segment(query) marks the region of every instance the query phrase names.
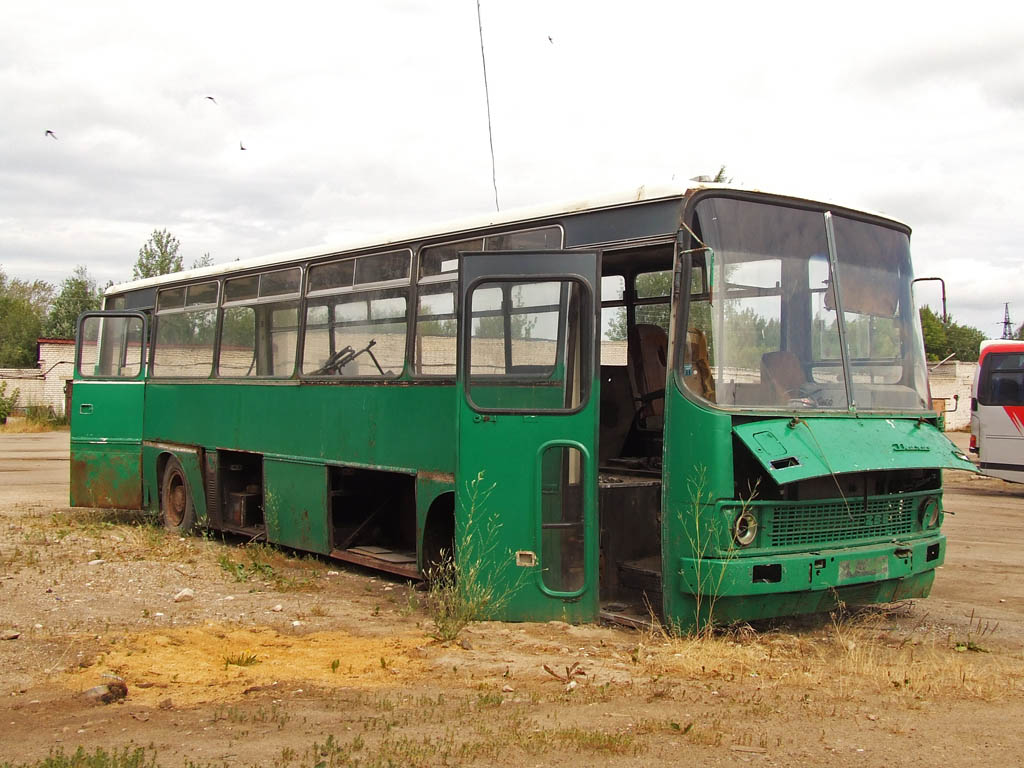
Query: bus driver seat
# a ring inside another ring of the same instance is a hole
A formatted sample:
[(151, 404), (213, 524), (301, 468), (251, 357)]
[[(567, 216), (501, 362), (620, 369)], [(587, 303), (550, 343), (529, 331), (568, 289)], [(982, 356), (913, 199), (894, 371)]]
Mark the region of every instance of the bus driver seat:
[(784, 404), (799, 396), (800, 389), (807, 383), (804, 371), (798, 357), (793, 353), (787, 350), (780, 350), (763, 354), (761, 360), (761, 385), (768, 385), (777, 402)]
[(716, 402), (716, 395), (714, 375), (710, 367), (707, 340), (705, 332), (697, 328), (689, 328), (687, 332), (686, 344), (684, 352), (684, 380), (689, 388), (712, 402)]
[(638, 415), (648, 429), (660, 429), (663, 423), (664, 395), (667, 367), (667, 356), (668, 338), (664, 329), (654, 324), (636, 324), (633, 329), (631, 349), (636, 352), (631, 370), (634, 386), (634, 393), (639, 405)]

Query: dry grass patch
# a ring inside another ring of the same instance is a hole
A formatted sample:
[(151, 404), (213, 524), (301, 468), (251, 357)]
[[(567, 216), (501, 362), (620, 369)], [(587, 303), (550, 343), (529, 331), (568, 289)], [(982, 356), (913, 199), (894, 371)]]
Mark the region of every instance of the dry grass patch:
[(0, 434), (32, 434), (59, 431), (69, 431), (69, 425), (65, 423), (30, 420), (23, 417), (9, 417), (5, 424), (0, 425)]
[(885, 694), (908, 700), (963, 698), (987, 701), (1024, 693), (1024, 668), (1018, 653), (963, 653), (964, 642), (944, 634), (930, 632), (895, 633), (883, 616), (870, 615), (848, 620), (836, 618), (821, 631), (811, 633), (771, 632), (729, 632), (678, 638), (656, 632), (647, 634), (635, 653), (637, 662), (652, 679), (670, 678), (705, 679), (750, 683), (764, 691), (815, 688), (840, 701), (856, 697)]

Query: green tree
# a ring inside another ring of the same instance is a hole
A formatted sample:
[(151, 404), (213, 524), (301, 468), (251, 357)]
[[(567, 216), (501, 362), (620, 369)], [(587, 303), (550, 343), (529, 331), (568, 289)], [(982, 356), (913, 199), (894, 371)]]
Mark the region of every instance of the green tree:
[(138, 258), (133, 268), (133, 279), (143, 279), (181, 271), (183, 267), (182, 257), (179, 253), (180, 244), (178, 240), (165, 229), (153, 231), (149, 240), (140, 248)]
[[(673, 276), (672, 270), (665, 270), (637, 275), (635, 282), (635, 292), (638, 297), (655, 297), (670, 296)], [(641, 305), (636, 307), (636, 322), (660, 325), (667, 330), (669, 326), (670, 307), (668, 303), (663, 304)], [(604, 333), (604, 339), (618, 341), (626, 340), (627, 335), (627, 316), (625, 307), (620, 307), (612, 317)]]
[(987, 337), (981, 330), (968, 326), (963, 326), (951, 322), (947, 330), (948, 354), (953, 354), (955, 359), (966, 362), (974, 362), (978, 360), (981, 342)]
[(7, 386), (7, 381), (0, 381), (0, 425), (5, 424), (9, 415), (10, 415), (17, 402), (20, 395), (20, 389), (16, 388), (10, 394), (6, 394)]
[[(510, 317), (511, 335), (512, 339), (530, 339), (537, 322), (537, 315), (525, 306), (526, 302), (523, 295), (523, 286), (515, 286), (511, 295), (513, 310)], [(505, 334), (505, 321), (504, 314), (478, 317), (474, 320), (473, 337), (478, 338), (503, 338)], [(526, 311), (514, 311), (525, 307)]]
[(59, 291), (50, 308), (44, 328), (45, 335), (52, 338), (74, 338), (77, 318), (82, 312), (99, 309), (101, 305), (101, 292), (96, 283), (89, 275), (86, 266), (78, 265), (70, 277), (65, 279), (61, 284)]
[(927, 306), (923, 306), (920, 312), (926, 355), (929, 360), (941, 360), (951, 355), (959, 361), (968, 362), (977, 361), (981, 342), (986, 338), (984, 333), (978, 329), (953, 322), (952, 316), (948, 316), (945, 325)]
[(209, 252), (205, 252), (203, 256), (198, 259), (194, 260), (190, 268), (194, 269), (211, 266), (214, 264), (213, 260)]
[(921, 321), (926, 356), (930, 360), (939, 360), (949, 354), (946, 350), (947, 346), (946, 328), (939, 317), (927, 305), (922, 307), (919, 312)]
[(37, 363), (36, 343), (42, 332), (46, 312), (53, 295), (53, 287), (42, 280), (26, 281), (8, 278), (0, 268), (0, 367), (34, 367)]

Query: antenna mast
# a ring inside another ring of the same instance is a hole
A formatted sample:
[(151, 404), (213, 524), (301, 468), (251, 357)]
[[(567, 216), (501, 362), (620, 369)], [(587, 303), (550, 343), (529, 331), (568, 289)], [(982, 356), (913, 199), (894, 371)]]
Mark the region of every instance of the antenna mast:
[(480, 0), (476, 0), (482, 64), (488, 125), (488, 131), (492, 170), (492, 181), (496, 210), (500, 212), (500, 207), (498, 197), (498, 190), (496, 180), (496, 170), (493, 141), (493, 132), (492, 127), (485, 53), (484, 50), (484, 42), (482, 26), (482, 18), (480, 6)]
[(1008, 303), (1004, 303), (1003, 333), (1002, 338), (1008, 340), (1014, 338), (1013, 327), (1010, 316), (1008, 307)]

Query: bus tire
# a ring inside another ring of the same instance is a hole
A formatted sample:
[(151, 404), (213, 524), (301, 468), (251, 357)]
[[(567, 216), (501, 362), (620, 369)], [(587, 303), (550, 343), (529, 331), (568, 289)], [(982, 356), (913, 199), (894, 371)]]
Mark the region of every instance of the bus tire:
[(168, 460), (165, 466), (161, 483), (160, 505), (161, 521), (165, 528), (182, 534), (190, 532), (195, 525), (196, 520), (195, 511), (190, 488), (186, 475), (178, 459), (172, 456)]

